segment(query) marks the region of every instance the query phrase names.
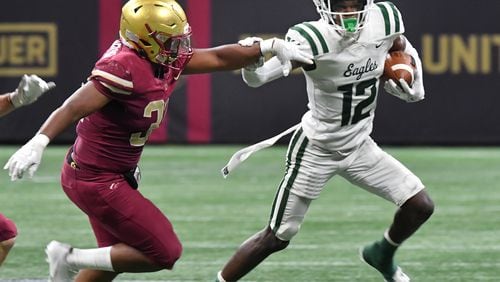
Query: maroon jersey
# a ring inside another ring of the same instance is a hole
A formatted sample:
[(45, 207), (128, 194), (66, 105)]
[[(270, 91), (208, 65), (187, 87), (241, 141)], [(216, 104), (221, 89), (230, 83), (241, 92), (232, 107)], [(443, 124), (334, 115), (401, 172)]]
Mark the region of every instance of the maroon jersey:
[[(81, 166), (99, 171), (120, 172), (128, 171), (136, 167), (141, 155), (143, 147), (152, 131), (159, 126), (166, 112), (168, 101), (178, 77), (179, 73), (167, 68), (162, 69), (160, 74), (157, 68), (146, 59), (138, 55), (136, 51), (127, 47), (117, 40), (96, 64), (89, 79), (101, 93), (113, 100), (98, 111), (80, 120), (77, 126), (77, 138), (74, 145), (75, 161)], [(187, 61), (175, 61), (176, 67), (182, 71)]]

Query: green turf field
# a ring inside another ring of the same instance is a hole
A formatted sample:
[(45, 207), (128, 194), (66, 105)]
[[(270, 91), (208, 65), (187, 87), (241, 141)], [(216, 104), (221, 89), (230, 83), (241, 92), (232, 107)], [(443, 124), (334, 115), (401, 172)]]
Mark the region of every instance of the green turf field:
[[(184, 245), (184, 253), (174, 270), (148, 274), (125, 274), (116, 280), (187, 281), (213, 281), (216, 273), (241, 242), (265, 226), (276, 186), (282, 176), (285, 147), (268, 148), (251, 157), (225, 180), (221, 176), (219, 170), (239, 146), (149, 146), (145, 151), (141, 163), (144, 175), (140, 190), (162, 209), (172, 222)], [(500, 281), (500, 148), (385, 148), (419, 175), (428, 188), (436, 204), (436, 211), (430, 221), (407, 242), (396, 257), (406, 271), (416, 282), (443, 281)], [(327, 186), (320, 199), (314, 202), (300, 232), (285, 251), (272, 256), (245, 278), (244, 281), (292, 282), (297, 281), (383, 281), (376, 272), (359, 261), (357, 251), (358, 247), (375, 239), (379, 239), (391, 220), (395, 207), (349, 184), (337, 177)], [(11, 183), (5, 171), (0, 172), (0, 211), (15, 221), (20, 232), (16, 245), (0, 272), (0, 281), (12, 279), (44, 279), (49, 271), (44, 259), (44, 247), (53, 238), (84, 248), (94, 247), (95, 243), (85, 216), (66, 197), (59, 185), (59, 169), (66, 147), (49, 146), (37, 175), (31, 180)], [(3, 165), (16, 147), (0, 147), (0, 163)]]

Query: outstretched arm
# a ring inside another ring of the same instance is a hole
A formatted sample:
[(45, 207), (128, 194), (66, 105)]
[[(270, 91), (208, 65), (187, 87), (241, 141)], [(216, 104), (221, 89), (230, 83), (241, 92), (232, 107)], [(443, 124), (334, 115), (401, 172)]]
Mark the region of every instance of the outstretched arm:
[(12, 181), (22, 178), (27, 170), (31, 178), (40, 164), (43, 152), (50, 141), (70, 125), (82, 118), (98, 110), (106, 105), (110, 100), (96, 89), (92, 82), (88, 82), (73, 94), (57, 109), (52, 113), (42, 126), (37, 134), (21, 148), (13, 154), (4, 167), (8, 171)]
[(224, 45), (212, 48), (202, 49), (194, 49), (192, 58), (187, 65), (183, 73), (187, 74), (204, 73), (216, 71), (222, 71), (239, 69), (246, 65), (254, 63), (259, 59), (261, 55), (259, 46), (255, 45), (250, 47), (243, 47), (237, 44), (232, 44), (228, 45)]
[(255, 63), (264, 55), (269, 54), (275, 56), (283, 66), (283, 72), (284, 76), (288, 75), (292, 67), (292, 62), (296, 61), (308, 64), (312, 64), (311, 56), (308, 54), (299, 50), (296, 45), (277, 38), (273, 38), (257, 42), (249, 46), (248, 45), (234, 44), (205, 49), (194, 49), (193, 56), (187, 65), (184, 71), (185, 74), (202, 73), (227, 70), (236, 70)]

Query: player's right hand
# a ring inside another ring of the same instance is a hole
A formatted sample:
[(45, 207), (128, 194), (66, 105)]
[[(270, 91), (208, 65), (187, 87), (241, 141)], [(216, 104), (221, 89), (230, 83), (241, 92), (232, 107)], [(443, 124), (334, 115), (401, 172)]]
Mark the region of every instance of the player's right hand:
[(292, 69), (292, 62), (290, 61), (295, 61), (306, 64), (313, 64), (313, 56), (310, 54), (299, 49), (299, 46), (293, 43), (285, 41), (281, 39), (275, 38), (264, 40), (260, 43), (261, 53), (263, 54), (270, 53), (278, 58), (281, 63), (283, 67), (283, 74), (286, 78), (289, 74)]
[(413, 88), (408, 85), (404, 79), (400, 79), (399, 82), (401, 86), (397, 85), (391, 78), (385, 82), (384, 87), (385, 91), (390, 94), (399, 98), (407, 102), (416, 102), (424, 99), (425, 93), (422, 83), (414, 83)]
[(56, 86), (54, 82), (47, 82), (36, 75), (28, 75), (24, 74), (16, 90), (10, 94), (10, 99), (14, 107), (16, 108), (30, 104), (34, 102), (43, 94)]
[(42, 134), (38, 134), (34, 137), (22, 147), (13, 154), (5, 165), (3, 169), (8, 170), (11, 181), (14, 181), (22, 178), (27, 170), (29, 175), (32, 178), (41, 162), (42, 155), (45, 148), (49, 142), (49, 138)]

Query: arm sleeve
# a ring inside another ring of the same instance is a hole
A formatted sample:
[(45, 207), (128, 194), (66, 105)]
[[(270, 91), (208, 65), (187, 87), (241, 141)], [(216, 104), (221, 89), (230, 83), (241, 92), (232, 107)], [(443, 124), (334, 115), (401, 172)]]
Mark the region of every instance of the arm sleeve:
[[(283, 77), (283, 69), (282, 65), (279, 60), (275, 57), (274, 57), (267, 61), (261, 66), (254, 70), (248, 69), (242, 69), (242, 75), (243, 79), (248, 86), (253, 87), (258, 87), (282, 77)], [(300, 50), (308, 53), (313, 54), (310, 46), (308, 42), (297, 30), (292, 27), (288, 31), (285, 37), (287, 42), (291, 42), (297, 45)]]
[(283, 69), (282, 65), (279, 60), (275, 57), (273, 57), (262, 65), (262, 66), (254, 70), (242, 69), (242, 77), (245, 83), (249, 86), (255, 88), (261, 86), (266, 83), (270, 82), (279, 78), (283, 76)]

